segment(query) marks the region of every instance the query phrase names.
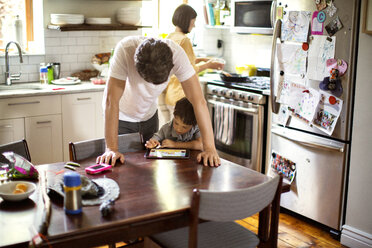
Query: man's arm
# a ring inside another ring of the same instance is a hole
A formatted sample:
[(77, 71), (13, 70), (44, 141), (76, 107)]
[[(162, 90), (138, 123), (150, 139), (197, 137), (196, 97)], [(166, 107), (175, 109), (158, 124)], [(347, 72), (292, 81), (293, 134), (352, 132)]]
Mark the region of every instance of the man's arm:
[(105, 121), (104, 119), (105, 127), (105, 133), (106, 149), (105, 153), (97, 158), (97, 163), (104, 163), (108, 164), (111, 159), (111, 165), (114, 166), (117, 159), (120, 159), (121, 162), (124, 163), (124, 155), (118, 152), (118, 133), (119, 111), (119, 102), (125, 88), (125, 81), (110, 77), (107, 84), (107, 89), (104, 96), (105, 102)]
[(220, 159), (215, 148), (213, 130), (208, 109), (207, 104), (202, 92), (198, 78), (195, 73), (191, 78), (181, 83), (185, 94), (187, 98), (193, 106), (194, 111), (201, 134), (202, 139), (203, 143), (203, 152), (199, 154), (197, 158), (199, 162), (202, 160), (204, 165), (207, 166), (209, 161), (209, 166), (216, 166), (220, 165)]

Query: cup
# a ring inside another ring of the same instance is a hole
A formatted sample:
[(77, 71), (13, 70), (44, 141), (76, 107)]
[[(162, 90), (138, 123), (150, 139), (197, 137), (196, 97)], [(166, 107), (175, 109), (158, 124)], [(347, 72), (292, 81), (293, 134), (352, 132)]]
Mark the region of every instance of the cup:
[(61, 69), (60, 63), (56, 62), (52, 63), (51, 63), (53, 70), (53, 78), (55, 79), (59, 79), (60, 77), (60, 67)]
[[(224, 65), (226, 64), (226, 61), (224, 59), (220, 58), (214, 58), (213, 61), (220, 63)], [(223, 67), (220, 69), (216, 69), (217, 74), (218, 73), (221, 73), (223, 71)]]

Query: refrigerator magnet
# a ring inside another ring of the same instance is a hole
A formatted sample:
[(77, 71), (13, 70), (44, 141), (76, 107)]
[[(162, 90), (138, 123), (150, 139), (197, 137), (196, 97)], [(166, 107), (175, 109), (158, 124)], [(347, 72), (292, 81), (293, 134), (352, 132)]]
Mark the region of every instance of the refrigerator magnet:
[(325, 26), (325, 28), (329, 35), (332, 36), (337, 32), (343, 27), (343, 25), (340, 20), (338, 16), (337, 15), (336, 19), (335, 19)]
[(316, 8), (318, 11), (325, 9), (327, 7), (326, 0), (315, 0)]

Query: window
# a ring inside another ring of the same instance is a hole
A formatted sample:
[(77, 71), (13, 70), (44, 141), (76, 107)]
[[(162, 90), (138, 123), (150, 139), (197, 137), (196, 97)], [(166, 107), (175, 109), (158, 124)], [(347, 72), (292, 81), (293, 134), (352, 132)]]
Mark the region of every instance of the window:
[[(43, 35), (42, 20), (43, 16), (42, 7), (42, 0), (0, 0), (0, 52), (4, 52), (6, 44), (10, 41), (17, 41), (25, 52), (38, 53), (42, 52), (40, 48), (43, 43)], [(9, 49), (16, 49), (13, 46)]]

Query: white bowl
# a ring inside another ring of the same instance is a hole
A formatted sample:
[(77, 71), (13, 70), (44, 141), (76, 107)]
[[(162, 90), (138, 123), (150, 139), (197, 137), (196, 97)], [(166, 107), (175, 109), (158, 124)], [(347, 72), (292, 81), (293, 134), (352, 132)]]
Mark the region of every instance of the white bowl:
[[(34, 183), (26, 181), (14, 181), (3, 184), (0, 185), (0, 197), (7, 201), (20, 201), (26, 199), (35, 191), (36, 187)], [(13, 192), (15, 189), (17, 184), (24, 184), (28, 187), (25, 193), (15, 194)]]

